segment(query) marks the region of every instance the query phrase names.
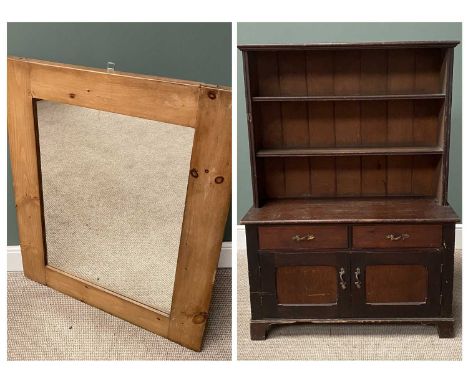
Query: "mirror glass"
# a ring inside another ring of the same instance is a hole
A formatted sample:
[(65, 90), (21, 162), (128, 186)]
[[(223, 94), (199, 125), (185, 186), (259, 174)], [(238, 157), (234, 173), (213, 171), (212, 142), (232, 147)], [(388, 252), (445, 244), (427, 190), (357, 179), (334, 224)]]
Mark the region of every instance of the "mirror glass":
[(46, 101), (37, 101), (37, 110), (46, 238), (47, 264), (60, 270), (166, 313), (170, 312), (188, 180), (194, 132), (193, 128), (174, 125), (80, 107)]

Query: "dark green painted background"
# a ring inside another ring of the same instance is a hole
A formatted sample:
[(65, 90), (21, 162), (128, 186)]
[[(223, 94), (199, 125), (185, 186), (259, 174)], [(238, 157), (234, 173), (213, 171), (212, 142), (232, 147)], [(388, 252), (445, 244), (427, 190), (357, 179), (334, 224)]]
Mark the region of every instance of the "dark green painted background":
[[(14, 55), (93, 67), (105, 68), (108, 61), (116, 62), (116, 70), (144, 74), (157, 75), (221, 85), (231, 86), (231, 23), (8, 23), (7, 47), (8, 55)], [(8, 158), (7, 182), (8, 188), (7, 198), (8, 228), (7, 241), (8, 245), (19, 245), (11, 175), (10, 163)], [(231, 217), (229, 216), (225, 231), (224, 240), (231, 241)]]
[[(238, 44), (339, 42), (392, 41), (433, 40), (462, 40), (462, 23), (456, 23), (238, 23)], [(460, 217), (462, 216), (462, 62), (462, 49), (460, 44), (455, 50), (454, 64), (450, 161), (449, 185), (448, 196), (449, 202)], [(239, 221), (252, 205), (252, 196), (245, 101), (245, 93), (241, 53), (238, 52), (237, 76), (238, 120), (237, 132), (238, 146), (238, 207), (237, 212)]]

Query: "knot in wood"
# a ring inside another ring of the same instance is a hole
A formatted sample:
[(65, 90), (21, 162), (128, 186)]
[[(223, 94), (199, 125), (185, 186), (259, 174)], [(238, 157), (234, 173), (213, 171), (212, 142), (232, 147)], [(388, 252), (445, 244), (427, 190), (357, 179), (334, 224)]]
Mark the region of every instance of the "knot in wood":
[(195, 179), (196, 178), (198, 177), (198, 173), (197, 169), (194, 168), (190, 170), (191, 177), (192, 175)]
[(206, 312), (202, 312), (197, 314), (193, 317), (192, 322), (195, 324), (200, 324), (204, 323), (207, 319), (208, 317), (208, 313)]
[(213, 100), (216, 99), (216, 93), (213, 91), (209, 91), (208, 93), (208, 97)]
[(220, 176), (219, 176), (215, 178), (215, 182), (216, 184), (220, 184), (223, 183), (224, 179), (224, 177)]

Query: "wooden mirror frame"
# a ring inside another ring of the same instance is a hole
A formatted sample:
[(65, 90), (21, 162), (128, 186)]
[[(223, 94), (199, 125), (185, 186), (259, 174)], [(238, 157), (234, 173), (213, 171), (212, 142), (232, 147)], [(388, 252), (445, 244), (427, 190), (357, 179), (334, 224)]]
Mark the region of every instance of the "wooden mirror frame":
[[(229, 207), (231, 191), (231, 89), (194, 82), (116, 72), (23, 58), (8, 57), (8, 135), (20, 241), (24, 273), (27, 278), (38, 282), (196, 351), (200, 351)], [(172, 300), (171, 310), (168, 314), (57, 269), (47, 264), (46, 246), (36, 105), (37, 100), (47, 100), (195, 128), (187, 191)]]

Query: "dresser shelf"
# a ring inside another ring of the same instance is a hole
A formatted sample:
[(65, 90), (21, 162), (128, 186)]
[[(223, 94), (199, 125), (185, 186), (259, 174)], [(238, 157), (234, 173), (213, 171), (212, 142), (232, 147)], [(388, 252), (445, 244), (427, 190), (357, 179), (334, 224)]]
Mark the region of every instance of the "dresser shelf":
[(416, 221), (420, 223), (429, 222), (452, 223), (458, 222), (458, 218), (450, 206), (441, 206), (434, 198), (422, 197), (377, 197), (373, 198), (319, 198), (315, 199), (307, 198), (291, 198), (270, 200), (261, 208), (253, 208), (241, 219), (241, 224), (322, 224), (339, 222), (344, 223), (407, 223)]
[(427, 94), (385, 94), (363, 95), (328, 95), (306, 96), (262, 96), (252, 97), (252, 102), (299, 102), (322, 101), (374, 101), (383, 100), (381, 101), (390, 100), (413, 100), (436, 99), (445, 99), (445, 94), (441, 93), (429, 93)]
[(348, 156), (360, 156), (383, 155), (440, 155), (444, 152), (442, 148), (438, 147), (414, 147), (364, 147), (342, 148), (331, 147), (329, 148), (301, 148), (279, 149), (264, 149), (257, 151), (256, 156), (260, 158), (281, 157), (304, 157), (323, 156), (327, 157)]

